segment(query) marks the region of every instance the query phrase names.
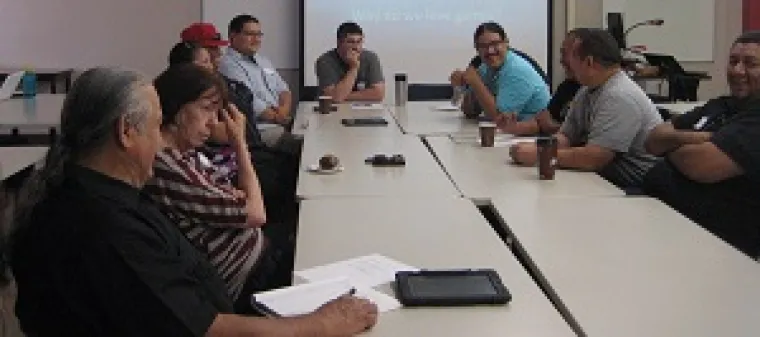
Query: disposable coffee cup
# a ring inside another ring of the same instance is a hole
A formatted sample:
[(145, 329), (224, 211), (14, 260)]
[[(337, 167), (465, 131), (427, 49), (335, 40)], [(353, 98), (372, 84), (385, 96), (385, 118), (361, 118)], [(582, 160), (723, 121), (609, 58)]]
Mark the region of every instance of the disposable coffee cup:
[(332, 109), (333, 99), (331, 96), (320, 96), (318, 97), (319, 105), (319, 113), (324, 114), (328, 114), (330, 113)]
[(481, 144), (482, 147), (493, 147), (494, 145), (496, 128), (496, 124), (492, 122), (480, 122), (479, 125)]

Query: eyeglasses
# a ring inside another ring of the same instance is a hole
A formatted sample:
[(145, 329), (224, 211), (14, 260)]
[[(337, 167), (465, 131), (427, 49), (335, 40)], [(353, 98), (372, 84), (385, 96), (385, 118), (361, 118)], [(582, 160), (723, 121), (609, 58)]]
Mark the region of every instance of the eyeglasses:
[(485, 43), (477, 43), (475, 44), (475, 48), (480, 51), (487, 51), (491, 49), (492, 48), (496, 49), (500, 47), (506, 41), (500, 40), (495, 40), (497, 41), (493, 41)]
[(347, 38), (343, 40), (344, 43), (354, 45), (362, 44), (363, 43), (363, 39), (359, 38), (360, 39), (349, 39)]
[(260, 31), (243, 31), (243, 34), (247, 36), (258, 37), (263, 37), (264, 35), (264, 33)]

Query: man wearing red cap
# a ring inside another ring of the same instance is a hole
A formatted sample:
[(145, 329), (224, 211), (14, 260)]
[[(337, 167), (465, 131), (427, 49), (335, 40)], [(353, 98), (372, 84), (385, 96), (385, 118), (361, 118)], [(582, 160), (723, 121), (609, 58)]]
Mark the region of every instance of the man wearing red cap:
[(212, 62), (218, 70), (218, 68), (222, 53), (220, 47), (229, 45), (229, 42), (221, 39), (221, 35), (217, 30), (213, 24), (207, 23), (195, 23), (185, 28), (181, 33), (181, 40), (184, 42), (193, 42), (207, 49), (211, 55)]

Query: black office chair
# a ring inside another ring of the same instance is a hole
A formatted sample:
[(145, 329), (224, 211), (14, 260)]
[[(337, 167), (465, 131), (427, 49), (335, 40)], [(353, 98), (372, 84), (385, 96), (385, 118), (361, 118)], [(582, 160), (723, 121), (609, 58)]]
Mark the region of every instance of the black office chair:
[(409, 101), (424, 101), (449, 100), (453, 95), (453, 89), (450, 84), (428, 84), (416, 83), (408, 85), (407, 93)]
[(316, 86), (302, 86), (299, 95), (299, 101), (316, 101), (319, 95), (319, 88)]
[(708, 75), (703, 72), (692, 72), (686, 71), (678, 61), (671, 55), (651, 53), (645, 53), (644, 56), (651, 65), (659, 67), (660, 75), (664, 77), (668, 80), (668, 100), (673, 101), (696, 101), (698, 88), (701, 80)]
[(671, 101), (697, 101), (697, 93), (700, 82), (700, 78), (682, 73), (671, 73), (666, 75), (668, 78), (668, 96)]
[(667, 109), (659, 107), (657, 107), (657, 109), (661, 117), (664, 121), (667, 121), (671, 119), (672, 117), (672, 113)]
[(510, 50), (530, 63), (531, 65), (538, 73), (544, 80), (547, 85), (549, 85), (549, 82), (548, 77), (546, 73), (541, 67), (538, 62), (529, 55), (526, 53), (520, 50), (514, 48), (510, 48)]
[[(526, 53), (520, 50), (513, 48), (508, 49), (513, 52), (520, 57), (526, 60), (542, 78), (547, 85), (549, 85), (548, 77), (545, 71), (541, 67), (536, 60)], [(470, 61), (469, 65), (478, 68), (482, 62), (479, 56), (474, 56)]]

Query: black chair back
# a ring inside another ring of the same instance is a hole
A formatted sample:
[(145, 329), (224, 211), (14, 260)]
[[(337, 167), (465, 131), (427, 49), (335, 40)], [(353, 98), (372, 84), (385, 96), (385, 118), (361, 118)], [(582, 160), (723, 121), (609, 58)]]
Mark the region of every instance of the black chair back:
[(531, 65), (542, 78), (543, 78), (547, 85), (549, 85), (548, 77), (546, 73), (541, 67), (538, 62), (526, 53), (520, 50), (514, 48), (510, 48), (510, 50), (530, 63)]
[(453, 89), (450, 84), (440, 84), (418, 83), (413, 84), (409, 84), (407, 89), (408, 101), (424, 101), (449, 100), (453, 95)]
[(299, 101), (316, 101), (319, 95), (319, 88), (316, 86), (303, 86), (299, 94)]

